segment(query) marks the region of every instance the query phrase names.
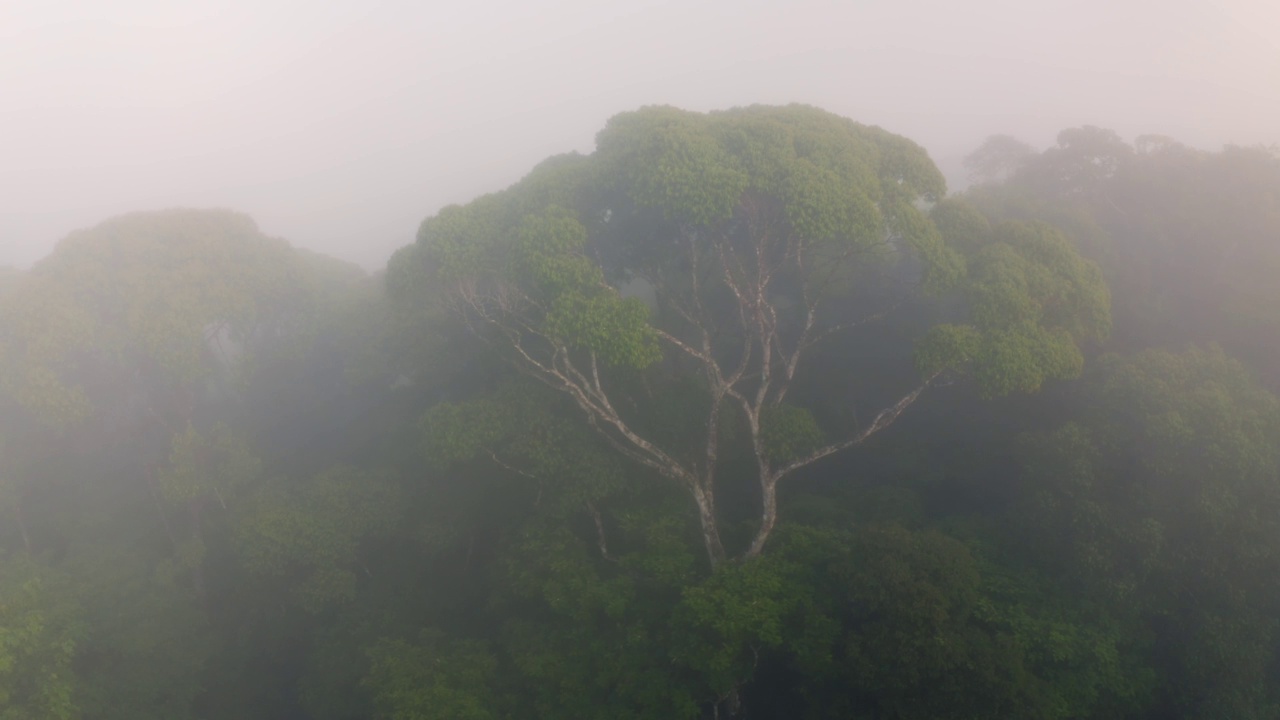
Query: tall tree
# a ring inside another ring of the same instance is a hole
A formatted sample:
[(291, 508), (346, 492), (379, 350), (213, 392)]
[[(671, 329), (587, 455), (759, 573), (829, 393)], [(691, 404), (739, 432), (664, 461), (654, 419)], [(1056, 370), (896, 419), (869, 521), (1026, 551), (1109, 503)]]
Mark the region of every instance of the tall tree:
[[(1010, 226), (985, 240), (970, 274), (961, 255), (948, 248), (921, 205), (941, 198), (945, 182), (921, 147), (903, 138), (808, 107), (757, 107), (704, 115), (657, 107), (616, 116), (599, 135), (594, 155), (554, 158), (510, 189), (440, 213), (422, 224), (417, 246), (395, 257), (390, 275), (404, 280), (432, 274), (459, 317), (529, 374), (568, 397), (593, 429), (621, 455), (684, 486), (696, 505), (706, 554), (714, 567), (727, 557), (716, 504), (717, 483), (730, 453), (745, 453), (751, 462), (760, 504), (753, 535), (740, 552), (746, 558), (760, 554), (776, 524), (778, 483), (814, 462), (859, 444), (893, 424), (938, 378), (981, 362), (983, 386), (992, 393), (1036, 389), (1044, 379), (1069, 376), (1080, 370), (1076, 343), (1105, 334), (1107, 297), (1098, 273), (1048, 228)], [(962, 323), (939, 327), (920, 348), (920, 377), (859, 429), (823, 428), (810, 410), (793, 403), (791, 389), (806, 360), (824, 340), (874, 322), (921, 292), (958, 291), (973, 300), (974, 313)], [(661, 427), (674, 417), (654, 385), (676, 388), (675, 395), (702, 417), (672, 442), (659, 441)], [(730, 445), (730, 423), (740, 442)]]
[(225, 508), (228, 492), (256, 476), (255, 462), (244, 439), (219, 421), (226, 419), (255, 364), (275, 353), (301, 349), (316, 323), (315, 289), (297, 255), (284, 241), (263, 236), (248, 217), (225, 211), (175, 210), (122, 216), (69, 236), (19, 281), (0, 306), (7, 386), (20, 405), (46, 424), (68, 427), (83, 421), (73, 437), (100, 447), (130, 443), (157, 504), (157, 513), (181, 555), (192, 563), (193, 581), (198, 586), (205, 510), (215, 503)]
[(963, 163), (972, 181), (980, 183), (1003, 182), (1020, 169), (1035, 153), (1034, 149), (1025, 143), (1009, 135), (994, 135), (987, 138), (979, 148), (965, 157)]

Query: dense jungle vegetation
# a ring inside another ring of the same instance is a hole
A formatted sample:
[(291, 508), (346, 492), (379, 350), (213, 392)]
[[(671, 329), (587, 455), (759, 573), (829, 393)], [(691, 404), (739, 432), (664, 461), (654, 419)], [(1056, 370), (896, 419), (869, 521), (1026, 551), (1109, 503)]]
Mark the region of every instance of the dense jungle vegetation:
[(599, 133), (593, 154), (550, 157), (513, 186), (426, 218), (413, 242), (375, 274), (262, 235), (250, 218), (230, 211), (176, 210), (125, 215), (70, 235), (31, 270), (0, 273), (0, 720), (376, 719), (401, 720), (790, 718), (868, 720), (1280, 718), (1280, 402), (1280, 152), (1265, 148), (1192, 149), (1162, 136), (1126, 141), (1099, 127), (1068, 128), (1045, 152), (996, 135), (969, 156), (974, 186), (953, 195), (924, 149), (910, 140), (802, 105), (697, 113), (654, 107), (618, 115)]

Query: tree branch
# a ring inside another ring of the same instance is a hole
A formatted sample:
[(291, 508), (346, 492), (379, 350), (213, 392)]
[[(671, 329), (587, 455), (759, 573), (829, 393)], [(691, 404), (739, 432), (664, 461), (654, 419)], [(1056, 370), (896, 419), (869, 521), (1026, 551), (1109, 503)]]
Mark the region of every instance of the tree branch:
[(774, 474), (778, 479), (792, 472), (825, 457), (839, 452), (850, 447), (860, 444), (876, 433), (892, 425), (909, 406), (913, 404), (941, 373), (935, 373), (909, 393), (905, 395), (893, 405), (883, 409), (867, 427), (849, 439), (822, 447), (803, 457), (792, 461), (781, 467)]

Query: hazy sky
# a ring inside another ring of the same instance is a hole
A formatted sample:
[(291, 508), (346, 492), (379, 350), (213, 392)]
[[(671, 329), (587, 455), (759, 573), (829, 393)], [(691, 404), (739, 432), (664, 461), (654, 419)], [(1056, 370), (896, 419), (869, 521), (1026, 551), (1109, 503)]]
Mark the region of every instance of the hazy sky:
[(1280, 142), (1280, 3), (1275, 0), (777, 0), (626, 0), (374, 2), (370, 0), (0, 0), (0, 264), (28, 265), (69, 232), (122, 212), (179, 206), (236, 208), (254, 216), (265, 232), (374, 268), (412, 239), (419, 221), (442, 206), (507, 186), (548, 154), (592, 148), (594, 134), (611, 114), (658, 102), (701, 111), (755, 103), (807, 102), (915, 139), (948, 171), (987, 135), (1003, 131), (1045, 147), (1062, 127), (1089, 123), (1113, 128), (1126, 137), (1159, 132), (1202, 147)]

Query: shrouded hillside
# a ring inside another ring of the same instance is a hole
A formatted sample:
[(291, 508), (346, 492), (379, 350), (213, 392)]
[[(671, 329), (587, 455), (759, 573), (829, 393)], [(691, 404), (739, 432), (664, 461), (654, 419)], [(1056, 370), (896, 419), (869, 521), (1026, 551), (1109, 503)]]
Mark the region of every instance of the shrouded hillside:
[(264, 236), (244, 214), (179, 209), (123, 216), (71, 235), (30, 271), (0, 274), (0, 719), (399, 720), (805, 718), (837, 720), (1275, 718), (1280, 712), (1280, 404), (1261, 384), (1279, 376), (1272, 263), (1280, 255), (1276, 156), (1258, 149), (1200, 153), (1157, 138), (1130, 145), (1097, 128), (1069, 130), (1044, 154), (1002, 137), (983, 145), (970, 162), (983, 184), (951, 198), (931, 158), (912, 140), (810, 107), (751, 107), (705, 114), (653, 106), (613, 117), (590, 154), (551, 157), (508, 188), (438, 212), (378, 275)]

